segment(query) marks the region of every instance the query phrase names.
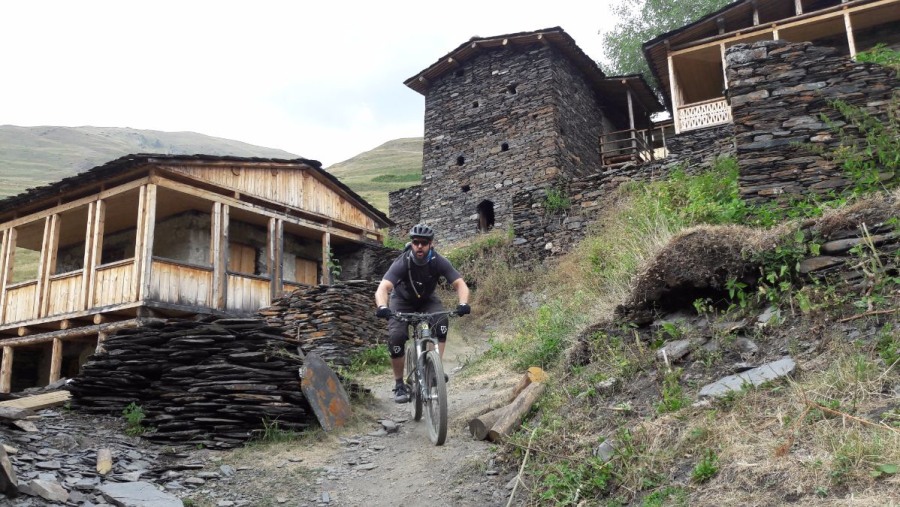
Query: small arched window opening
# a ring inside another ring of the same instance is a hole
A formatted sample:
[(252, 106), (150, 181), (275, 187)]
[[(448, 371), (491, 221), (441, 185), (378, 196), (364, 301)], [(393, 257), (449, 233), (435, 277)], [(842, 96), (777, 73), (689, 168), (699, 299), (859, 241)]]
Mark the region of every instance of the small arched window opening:
[(478, 108), (480, 106), (480, 102), (476, 100), (477, 101), (473, 101), (472, 106), (474, 108)]
[(456, 164), (457, 166), (461, 166), (464, 165), (465, 161), (465, 160), (464, 156), (460, 155), (461, 156), (458, 156), (456, 160)]
[(517, 94), (517, 84), (511, 84), (507, 86), (507, 93), (511, 95), (513, 95)]
[(500, 148), (501, 146), (501, 151), (503, 151), (504, 152), (509, 150), (509, 144), (506, 142), (502, 142)]
[(495, 222), (494, 207), (494, 202), (485, 199), (484, 201), (477, 205), (478, 225), (478, 232), (487, 232), (494, 227)]
[(465, 193), (470, 191), (471, 189), (470, 185), (466, 184), (464, 185), (462, 185), (461, 190)]

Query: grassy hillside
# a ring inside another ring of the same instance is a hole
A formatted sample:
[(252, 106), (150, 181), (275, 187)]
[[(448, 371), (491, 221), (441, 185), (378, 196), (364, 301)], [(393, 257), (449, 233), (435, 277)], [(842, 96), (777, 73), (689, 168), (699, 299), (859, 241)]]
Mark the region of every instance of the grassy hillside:
[(282, 150), (260, 147), (237, 141), (213, 137), (191, 132), (166, 132), (125, 128), (97, 127), (56, 127), (52, 126), (26, 127), (3, 125), (0, 129), (0, 198), (18, 194), (24, 190), (59, 180), (128, 154), (139, 153), (232, 155), (237, 156), (293, 159), (300, 156)]
[(337, 177), (365, 199), (384, 212), (388, 213), (388, 192), (418, 184), (421, 178), (423, 138), (404, 138), (390, 141), (350, 159), (330, 166), (326, 170)]

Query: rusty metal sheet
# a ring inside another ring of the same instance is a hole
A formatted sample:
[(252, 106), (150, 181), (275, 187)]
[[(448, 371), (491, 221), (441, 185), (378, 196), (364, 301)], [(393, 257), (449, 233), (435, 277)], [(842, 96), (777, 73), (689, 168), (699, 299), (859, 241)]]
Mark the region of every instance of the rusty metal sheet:
[(301, 389), (305, 397), (311, 406), (322, 428), (326, 431), (343, 426), (349, 421), (351, 414), (351, 408), (348, 395), (334, 372), (321, 357), (314, 353), (310, 353), (306, 355), (301, 373)]

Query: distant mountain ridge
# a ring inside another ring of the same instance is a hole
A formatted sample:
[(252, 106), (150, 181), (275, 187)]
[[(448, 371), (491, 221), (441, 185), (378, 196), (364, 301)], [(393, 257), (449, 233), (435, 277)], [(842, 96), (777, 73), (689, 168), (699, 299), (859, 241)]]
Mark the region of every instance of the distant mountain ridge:
[(192, 132), (169, 132), (112, 127), (66, 127), (50, 126), (28, 127), (1, 125), (0, 130), (0, 198), (18, 194), (28, 189), (63, 179), (128, 154), (139, 153), (229, 155), (233, 156), (292, 159), (303, 157), (282, 150), (262, 147), (241, 142)]

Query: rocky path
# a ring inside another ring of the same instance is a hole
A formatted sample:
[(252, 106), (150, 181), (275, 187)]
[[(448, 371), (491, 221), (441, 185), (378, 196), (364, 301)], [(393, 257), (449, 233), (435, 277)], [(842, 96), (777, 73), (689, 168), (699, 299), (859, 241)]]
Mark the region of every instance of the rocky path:
[[(501, 402), (516, 380), (515, 375), (495, 371), (483, 372), (467, 371), (466, 362), (483, 352), (484, 341), (451, 339), (445, 355), (445, 369), (450, 373), (449, 394), (450, 425), (446, 444), (437, 448), (430, 443), (424, 421), (411, 421), (407, 405), (394, 404), (390, 391), (393, 383), (389, 372), (364, 382), (374, 393), (366, 406), (358, 409), (357, 423), (351, 428), (302, 440), (254, 445), (228, 451), (155, 445), (139, 438), (125, 435), (123, 419), (82, 414), (60, 408), (41, 411), (33, 420), (34, 430), (26, 432), (10, 426), (0, 427), (0, 443), (6, 444), (21, 494), (16, 497), (0, 496), (0, 506), (77, 505), (91, 506), (130, 505), (221, 507), (252, 506), (455, 506), (506, 506), (513, 476), (496, 468), (491, 444), (470, 438), (466, 425), (470, 417)], [(97, 455), (102, 448), (110, 452), (113, 470), (103, 475), (97, 473)]]

